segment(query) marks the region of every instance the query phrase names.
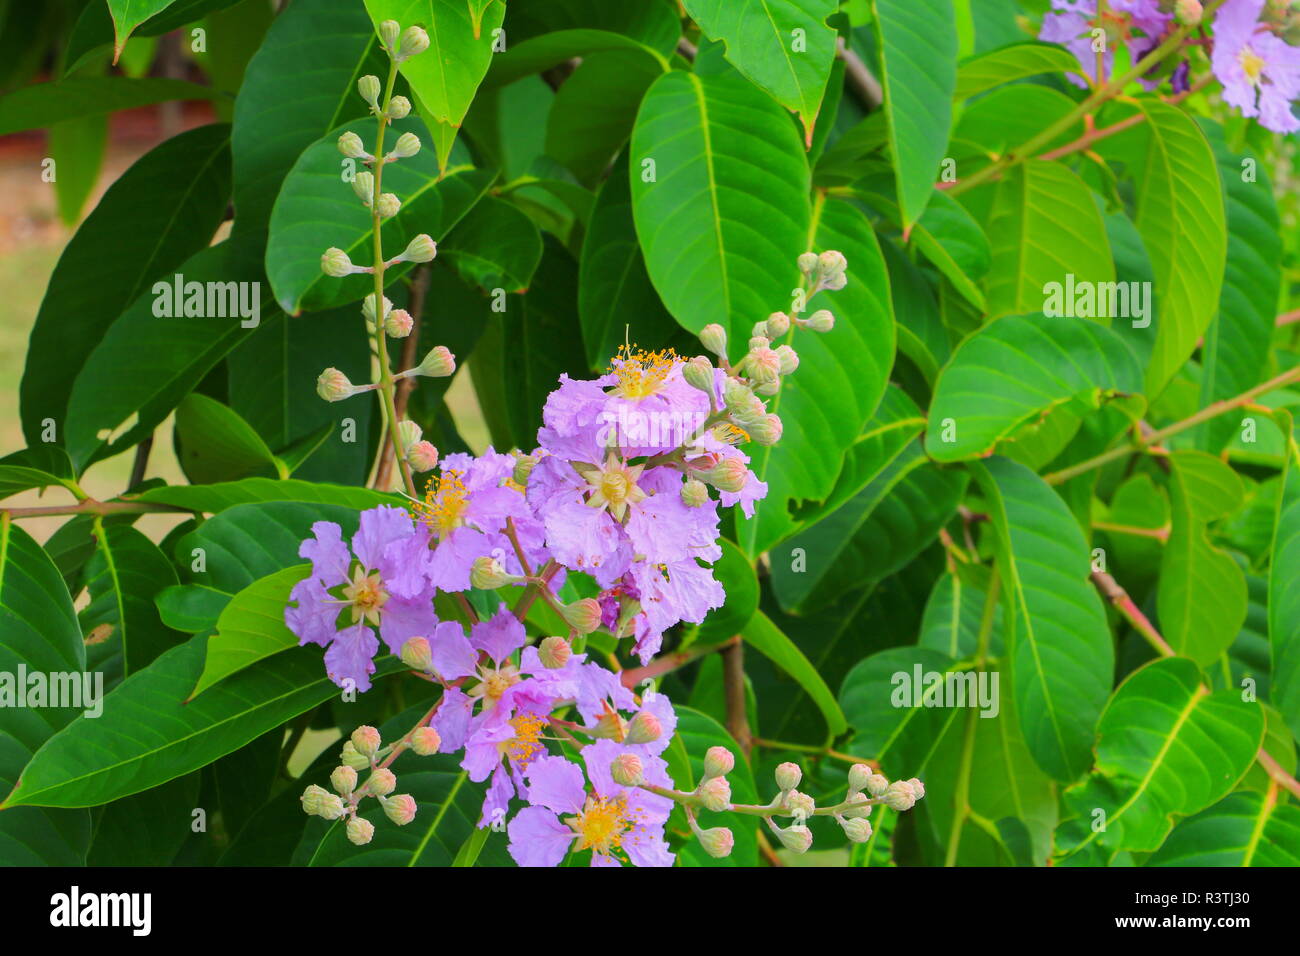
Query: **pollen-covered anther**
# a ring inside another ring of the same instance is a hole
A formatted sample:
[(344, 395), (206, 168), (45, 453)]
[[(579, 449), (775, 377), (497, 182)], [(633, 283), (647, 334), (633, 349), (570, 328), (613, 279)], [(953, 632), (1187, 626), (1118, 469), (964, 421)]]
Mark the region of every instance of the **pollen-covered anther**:
[(593, 795), (588, 797), (583, 809), (577, 815), (566, 818), (564, 822), (579, 836), (574, 851), (589, 849), (600, 855), (607, 856), (620, 847), (624, 833), (634, 825), (622, 796), (608, 799)]
[(440, 538), (444, 537), (454, 529), (464, 524), (468, 503), (468, 493), (457, 470), (443, 470), (436, 480), (431, 480), (426, 488), (425, 500), (414, 504), (412, 509), (416, 519), (422, 522)]
[(618, 379), (608, 394), (635, 401), (657, 394), (680, 359), (672, 349), (653, 351), (641, 350), (629, 345), (621, 346), (612, 360), (609, 371)]

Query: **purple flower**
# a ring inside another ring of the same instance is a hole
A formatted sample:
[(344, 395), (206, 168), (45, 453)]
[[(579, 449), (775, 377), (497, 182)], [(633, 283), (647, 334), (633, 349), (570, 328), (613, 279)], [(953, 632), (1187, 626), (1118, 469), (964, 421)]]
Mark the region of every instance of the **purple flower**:
[(1300, 95), (1300, 49), (1289, 45), (1273, 33), (1260, 29), (1259, 19), (1265, 0), (1228, 0), (1219, 10), (1214, 21), (1214, 48), (1211, 63), (1213, 72), (1222, 84), (1224, 100), (1248, 117), (1257, 117), (1265, 128), (1281, 133), (1291, 133), (1300, 128), (1300, 122), (1291, 111), (1290, 102)]
[[(1092, 30), (1097, 26), (1097, 0), (1052, 0), (1052, 9), (1045, 16), (1039, 35), (1040, 40), (1062, 44), (1076, 56), (1085, 75), (1095, 83), (1097, 55), (1093, 50)], [(1148, 52), (1167, 31), (1172, 20), (1172, 15), (1161, 11), (1157, 0), (1108, 0), (1107, 9), (1110, 18), (1123, 16), (1128, 19), (1118, 24), (1127, 30), (1136, 29), (1148, 39), (1146, 44), (1134, 43), (1132, 58), (1135, 62), (1140, 59), (1139, 48), (1145, 47)], [(1114, 58), (1113, 45), (1108, 42), (1103, 56), (1106, 74), (1112, 73)], [(1067, 76), (1071, 83), (1081, 87), (1087, 85), (1075, 76)]]

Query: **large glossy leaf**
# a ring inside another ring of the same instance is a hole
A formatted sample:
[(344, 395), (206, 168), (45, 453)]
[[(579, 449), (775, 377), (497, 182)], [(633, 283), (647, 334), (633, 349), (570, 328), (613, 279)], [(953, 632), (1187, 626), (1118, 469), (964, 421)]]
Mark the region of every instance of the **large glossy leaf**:
[(516, 205), (494, 197), (483, 197), (458, 223), (440, 249), (440, 255), (454, 266), (465, 281), (489, 292), (499, 288), (511, 293), (522, 293), (526, 291), (541, 260), (543, 249), (542, 238), (536, 226)]
[(1081, 318), (1031, 316), (1006, 316), (984, 327), (963, 342), (940, 373), (931, 409), (925, 442), (927, 454), (939, 461), (952, 461), (985, 454), (1014, 431), (1063, 405), (1081, 411), (1097, 407), (1107, 396), (1140, 393), (1143, 384), (1139, 364), (1118, 336), (1100, 325)]
[(156, 78), (133, 79), (120, 76), (74, 77), (54, 83), (41, 83), (24, 87), (0, 98), (0, 135), (47, 127), (58, 122), (105, 114), (164, 102), (214, 98), (220, 94), (209, 87), (174, 79)]
[(883, 73), (884, 106), (889, 122), (889, 142), (893, 159), (904, 226), (910, 226), (923, 212), (934, 190), (941, 161), (946, 153), (956, 75), (957, 41), (952, 26), (954, 18), (952, 0), (874, 0), (875, 20)]
[(958, 69), (954, 97), (959, 100), (967, 99), (1001, 84), (1045, 73), (1079, 73), (1079, 64), (1072, 52), (1057, 44), (1037, 43), (1019, 43), (990, 51), (962, 62)]
[[(678, 722), (674, 737), (663, 756), (667, 763), (669, 772), (678, 789), (692, 791), (702, 776), (704, 755), (711, 746), (725, 746), (735, 757), (735, 768), (728, 775), (734, 803), (760, 803), (751, 769), (742, 751), (727, 731), (710, 717), (689, 707), (675, 705)], [(757, 834), (758, 824), (757, 818), (731, 813), (713, 813), (704, 810), (698, 817), (701, 828), (725, 826), (731, 829), (735, 841), (732, 853), (722, 860), (716, 860), (705, 854), (695, 839), (691, 838), (678, 850), (679, 864), (685, 866), (758, 866)], [(685, 820), (680, 818), (680, 811), (674, 811), (668, 827), (673, 828), (674, 821), (680, 820), (680, 829), (686, 829)]]
[[(102, 714), (96, 719), (79, 718), (48, 742), (25, 769), (16, 789), (4, 800), (3, 808), (20, 806), (77, 807), (96, 805), (146, 790), (197, 769), (241, 747), (267, 731), (331, 698), (340, 690), (326, 677), (319, 653), (311, 648), (277, 657), (234, 676), (193, 701), (185, 702), (201, 671), (207, 637), (199, 636), (168, 652), (118, 686), (104, 701)], [(400, 662), (387, 656), (377, 663), (376, 678), (401, 669)]]
[[(933, 649), (956, 659), (975, 655), (990, 581), (990, 569), (983, 565), (954, 562), (954, 567), (943, 574), (936, 582), (927, 603), (917, 643), (919, 647)], [(998, 658), (1003, 654), (1004, 634), (1004, 606), (1000, 603), (995, 607), (991, 630), (989, 652)]]
[(869, 222), (860, 210), (841, 200), (829, 199), (818, 203), (809, 246), (817, 250), (838, 249), (848, 258), (848, 285), (838, 293), (819, 293), (808, 304), (809, 312), (828, 307), (838, 318), (834, 330), (824, 335), (791, 332), (788, 340), (800, 356), (803, 367), (783, 382), (782, 390), (769, 402), (769, 410), (781, 416), (786, 429), (777, 446), (749, 447), (754, 472), (768, 483), (768, 493), (752, 519), (737, 518), (738, 541), (751, 556), (763, 553), (799, 527), (791, 511), (791, 503), (823, 501), (833, 493), (845, 453), (859, 438), (882, 398), (894, 360), (894, 326), (888, 274)]
[[(169, 280), (190, 255), (206, 248), (226, 211), (230, 187), (230, 127), (214, 124), (183, 133), (154, 148), (116, 180), (68, 244), (53, 272), (32, 332), (20, 394), (24, 432), (30, 444), (40, 443), (45, 418), (57, 422), (57, 440), (64, 441), (71, 386), (93, 351), (119, 316), (148, 292), (155, 280)], [(150, 316), (155, 332), (160, 319)]]
[[(1198, 812), (1226, 795), (1250, 767), (1263, 735), (1263, 716), (1260, 707), (1243, 701), (1239, 689), (1230, 688), (1211, 694), (1201, 683), (1197, 667), (1185, 658), (1167, 658), (1150, 663), (1127, 678), (1110, 700), (1098, 726), (1097, 772), (1065, 793), (1065, 803), (1076, 815), (1059, 830), (1057, 848), (1073, 863), (1109, 861), (1119, 850), (1150, 851), (1160, 848), (1176, 818)], [(1096, 828), (1097, 810), (1104, 814), (1104, 827)]]
[(264, 478), (248, 478), (237, 481), (199, 486), (169, 486), (153, 488), (132, 496), (129, 500), (167, 504), (197, 512), (216, 513), (241, 504), (278, 501), (294, 501), (338, 505), (360, 510), (382, 504), (397, 504), (401, 500), (395, 496), (367, 489), (290, 479), (278, 481)]
[(31, 489), (42, 489), (59, 484), (71, 490), (77, 487), (71, 464), (62, 448), (51, 444), (39, 444), (0, 458), (0, 498)]
[(826, 722), (831, 737), (837, 736), (847, 730), (846, 720), (834, 695), (821, 676), (799, 649), (784, 633), (779, 630), (763, 612), (757, 611), (742, 631), (746, 642), (768, 658), (797, 682), (817, 706)]
[[(606, 51), (585, 57), (580, 68), (560, 86), (547, 118), (546, 154), (563, 164), (582, 182), (592, 184), (604, 173), (630, 136), (641, 99), (655, 78), (662, 73), (662, 69), (647, 58), (628, 51)], [(607, 182), (622, 178), (626, 205), (627, 173), (613, 169)]]
[(179, 459), (186, 476), (195, 484), (233, 480), (258, 472), (275, 473), (288, 470), (282, 466), (257, 432), (235, 412), (225, 405), (203, 394), (191, 392), (179, 405), (176, 412), (175, 427), (179, 445)]
[[(64, 76), (71, 74), (101, 48), (113, 44), (115, 39), (114, 17), (104, 3), (86, 3), (71, 30), (64, 53)], [(173, 0), (163, 10), (140, 23), (130, 32), (134, 38), (150, 38), (162, 35), (199, 19), (210, 13), (235, 5), (244, 0)]]
[(1007, 622), (1011, 686), (1025, 742), (1038, 765), (1054, 779), (1070, 782), (1090, 766), (1093, 731), (1111, 685), (1114, 651), (1101, 600), (1089, 580), (1089, 555), (1084, 537), (1073, 515), (1055, 491), (1025, 466), (1002, 458), (971, 467), (987, 500), (998, 545), (998, 566), (1010, 609)]
[(136, 27), (151, 17), (161, 12), (172, 4), (175, 0), (106, 0), (114, 24), (115, 38), (114, 63), (120, 55), (128, 39)]
[[(81, 675), (85, 668), (85, 649), (70, 595), (54, 563), (26, 532), (12, 524), (7, 514), (0, 518), (0, 672), (17, 677), (21, 667), (32, 673)], [(89, 812), (24, 808), (0, 812), (0, 865), (61, 866), (83, 865), (92, 834)], [(0, 789), (11, 790), (32, 755), (48, 737), (72, 721), (80, 711), (72, 707), (23, 707), (11, 705), (0, 708)]]
[(782, 108), (737, 75), (698, 75), (677, 71), (658, 78), (642, 101), (630, 149), (631, 194), (635, 221), (648, 272), (665, 305), (683, 327), (697, 333), (708, 323), (718, 323), (729, 331), (731, 352), (738, 358), (754, 321), (786, 305), (797, 278), (796, 258), (809, 247), (809, 173), (794, 129)]
[[(1268, 591), (1268, 629), (1272, 679), (1271, 701), (1282, 713), (1293, 734), (1300, 740), (1300, 589), (1296, 585), (1300, 578), (1300, 455), (1293, 433), (1285, 463), (1277, 506), (1271, 550)], [(1277, 418), (1292, 433), (1291, 415), (1282, 412)]]
[[(992, 258), (985, 286), (990, 316), (1046, 311), (1049, 283), (1058, 283), (1064, 288), (1072, 275), (1077, 283), (1113, 283), (1114, 268), (1103, 220), (1085, 183), (1065, 166), (1055, 163), (1037, 162), (1020, 164), (1000, 179), (987, 226)], [(1072, 301), (1056, 314), (1075, 315)], [(1098, 318), (1105, 325), (1114, 317)]]
[(1147, 862), (1147, 866), (1214, 867), (1300, 867), (1300, 810), (1291, 804), (1253, 793), (1237, 792), (1230, 795), (1220, 802), (1178, 824), (1161, 847)]
[(837, 7), (832, 0), (684, 0), (685, 9), (706, 36), (724, 44), (726, 58), (746, 77), (772, 95), (779, 103), (798, 114), (804, 126), (806, 145), (810, 145), (835, 53), (836, 34), (824, 21)]

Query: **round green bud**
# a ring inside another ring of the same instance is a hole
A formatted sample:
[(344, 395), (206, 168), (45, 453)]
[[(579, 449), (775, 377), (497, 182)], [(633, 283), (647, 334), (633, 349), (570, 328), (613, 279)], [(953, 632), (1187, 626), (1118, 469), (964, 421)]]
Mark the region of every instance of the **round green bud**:
[(336, 402), (347, 398), (354, 394), (356, 390), (344, 373), (333, 367), (325, 369), (318, 377), (317, 384), (317, 395), (328, 402)]
[(392, 97), (384, 114), (391, 120), (398, 120), (403, 119), (408, 116), (411, 110), (411, 105), (409, 100), (403, 96), (398, 95)]
[(804, 819), (812, 817), (816, 808), (814, 798), (797, 790), (791, 790), (786, 795), (785, 804), (792, 814), (801, 814)]
[(734, 848), (734, 836), (731, 830), (725, 827), (717, 827), (706, 829), (695, 828), (695, 835), (701, 846), (710, 857), (720, 859), (728, 857)]
[(719, 745), (708, 748), (704, 758), (704, 777), (708, 778), (724, 776), (732, 771), (735, 764), (734, 755), (725, 747)]
[(411, 736), (411, 748), (416, 755), (423, 756), (429, 756), (439, 752), (441, 745), (441, 737), (434, 727), (425, 726), (418, 729)]
[(340, 136), (338, 142), (338, 148), (341, 153), (348, 158), (357, 159), (369, 158), (370, 154), (365, 150), (363, 141), (357, 133), (349, 131)]
[(338, 820), (348, 811), (341, 797), (335, 794), (327, 793), (321, 800), (321, 805), (316, 814), (326, 820)]
[(802, 854), (808, 850), (812, 842), (812, 833), (806, 825), (796, 824), (786, 828), (777, 828), (776, 833), (780, 841), (785, 848), (793, 852)]
[(650, 743), (660, 738), (663, 732), (661, 722), (653, 713), (647, 710), (641, 710), (629, 721), (626, 742), (634, 745)]
[(373, 110), (378, 110), (378, 99), (382, 90), (379, 78), (373, 75), (365, 75), (358, 79), (358, 90), (363, 99), (370, 105)]
[(810, 275), (819, 268), (819, 259), (816, 253), (811, 252), (807, 252), (798, 256), (797, 263), (799, 270), (806, 275)]
[(354, 816), (346, 825), (346, 834), (349, 841), (356, 845), (364, 845), (369, 843), (373, 837), (374, 831), (374, 825), (363, 818)]
[(925, 795), (925, 788), (923, 783), (919, 779), (914, 777), (909, 779), (907, 782), (913, 791), (917, 800), (922, 799)]
[(895, 781), (889, 785), (883, 797), (887, 806), (896, 811), (902, 812), (911, 809), (916, 801), (916, 795), (909, 784), (905, 781)]
[(860, 763), (851, 766), (848, 772), (848, 792), (852, 794), (857, 793), (866, 788), (868, 780), (873, 773), (872, 769), (868, 764)]
[(610, 773), (615, 783), (625, 787), (639, 786), (643, 781), (643, 768), (641, 760), (635, 753), (622, 753), (611, 762)]
[(386, 335), (393, 338), (405, 338), (410, 334), (413, 328), (413, 318), (406, 309), (397, 309), (390, 312), (384, 323)]
[(431, 377), (448, 377), (453, 374), (456, 368), (455, 356), (444, 346), (436, 346), (427, 354), (416, 370), (416, 374)]
[(556, 669), (563, 668), (569, 660), (572, 654), (572, 648), (568, 641), (559, 636), (548, 636), (538, 644), (538, 656), (544, 667), (548, 669)]
[(365, 769), (369, 767), (370, 763), (369, 759), (359, 753), (350, 739), (344, 743), (340, 757), (343, 764), (357, 770)]
[(781, 375), (781, 360), (777, 353), (769, 347), (766, 339), (762, 339), (759, 345), (751, 347), (748, 354), (746, 367), (750, 380), (760, 385), (774, 381)]
[(515, 457), (512, 479), (515, 483), (522, 486), (527, 484), (529, 476), (539, 460), (538, 456), (519, 454)]
[(324, 273), (332, 277), (343, 277), (351, 274), (356, 270), (346, 252), (336, 247), (331, 247), (321, 256), (321, 268)]
[(439, 452), (433, 444), (427, 440), (422, 440), (411, 444), (407, 449), (404, 456), (411, 469), (418, 473), (430, 471), (438, 464)]
[(680, 494), (682, 502), (689, 507), (700, 507), (710, 500), (707, 484), (695, 478), (688, 478), (683, 483)]
[(395, 20), (389, 19), (379, 23), (378, 33), (385, 50), (392, 54), (396, 53), (399, 39), (401, 34), (401, 25)]
[(774, 413), (768, 413), (756, 421), (748, 423), (747, 429), (752, 440), (762, 445), (773, 445), (780, 441), (783, 433), (783, 424), (779, 416)]
[(806, 327), (812, 331), (820, 333), (830, 332), (834, 325), (834, 317), (829, 310), (822, 309), (811, 314), (805, 322)]
[(331, 785), (340, 796), (347, 796), (355, 790), (358, 778), (356, 769), (343, 765), (336, 768), (331, 775)]
[(331, 795), (323, 787), (313, 784), (307, 787), (300, 798), (301, 805), (305, 813), (315, 816), (319, 814), (325, 799)]
[(419, 234), (411, 241), (399, 258), (402, 261), (421, 263), (430, 261), (435, 258), (437, 251), (436, 243), (426, 234)]
[(376, 209), (381, 219), (389, 219), (396, 215), (401, 207), (401, 202), (395, 194), (391, 193), (383, 193), (380, 197)]
[(872, 836), (872, 825), (868, 820), (860, 818), (846, 818), (839, 821), (845, 834), (852, 843), (866, 843)]
[(389, 159), (400, 159), (409, 158), (417, 154), (420, 150), (422, 145), (418, 136), (410, 131), (401, 133), (389, 155)]
[(602, 613), (599, 603), (593, 598), (583, 598), (571, 604), (562, 607), (562, 615), (567, 623), (580, 635), (590, 634), (598, 628), (602, 619)]
[(425, 637), (416, 636), (408, 639), (401, 647), (400, 658), (405, 665), (413, 670), (428, 673), (432, 667), (432, 656), (430, 643)]
[(421, 439), (422, 435), (422, 427), (417, 423), (408, 419), (399, 422), (397, 430), (398, 434), (398, 439), (403, 450), (410, 444)]
[(355, 729), (351, 735), (350, 740), (357, 753), (368, 759), (372, 759), (377, 753), (382, 743), (380, 732), (372, 726), (364, 725)]
[(724, 812), (729, 808), (731, 801), (731, 786), (726, 777), (718, 776), (703, 781), (697, 786), (696, 793), (700, 799), (703, 806), (713, 812)]
[(784, 376), (792, 374), (798, 368), (799, 360), (797, 353), (788, 345), (780, 345), (774, 351), (779, 360), (779, 371), (780, 375)]
[(879, 798), (883, 796), (890, 786), (888, 779), (882, 775), (874, 773), (868, 777), (865, 788), (872, 798)]
[(1183, 25), (1191, 27), (1197, 26), (1201, 23), (1203, 15), (1203, 8), (1200, 0), (1177, 0), (1175, 8), (1177, 21)]
[(390, 770), (383, 767), (377, 767), (372, 772), (366, 783), (366, 789), (371, 794), (382, 797), (392, 793), (396, 785), (396, 775)]
[(493, 590), (514, 583), (518, 580), (516, 576), (508, 574), (502, 563), (493, 557), (485, 555), (475, 559), (471, 567), (470, 582), (474, 588), (482, 590)]
[(785, 762), (776, 767), (775, 777), (778, 788), (783, 791), (794, 791), (802, 780), (802, 770), (798, 764), (791, 762)]
[(784, 336), (790, 331), (790, 316), (783, 312), (773, 312), (764, 324), (765, 329), (764, 334), (770, 339), (774, 340)]
[(843, 254), (834, 250), (828, 250), (821, 253), (819, 257), (819, 265), (824, 275), (832, 275), (844, 272), (847, 268), (847, 261)]
[(389, 820), (399, 826), (404, 826), (409, 823), (415, 818), (418, 809), (416, 799), (408, 794), (400, 794), (380, 799), (381, 806)]
[(411, 26), (406, 29), (402, 35), (398, 54), (400, 58), (405, 59), (420, 54), (429, 48), (430, 42), (427, 32), (418, 26)]
[(842, 816), (849, 818), (865, 818), (870, 816), (873, 810), (873, 806), (865, 793), (855, 793), (848, 796), (848, 802), (854, 805), (842, 812)]
[(707, 351), (715, 355), (724, 356), (726, 352), (726, 333), (722, 326), (716, 323), (710, 323), (701, 330), (699, 337), (701, 343)]
[[(748, 342), (748, 347), (750, 351), (770, 347), (772, 341), (765, 335), (760, 332), (751, 337)], [(766, 323), (759, 323), (757, 328), (765, 332), (766, 330)]]
[(697, 473), (700, 479), (724, 492), (733, 493), (739, 493), (745, 486), (749, 476), (749, 472), (745, 464), (737, 457), (722, 458), (711, 468)]
[(714, 369), (706, 356), (696, 356), (683, 364), (682, 371), (684, 380), (695, 389), (712, 394), (714, 386)]
[[(367, 327), (372, 329), (376, 320), (375, 307), (375, 294), (372, 292), (363, 299), (362, 309), (362, 313), (367, 323)], [(391, 314), (392, 308), (392, 301), (385, 295), (382, 300), (383, 306), (383, 313), (385, 320)]]

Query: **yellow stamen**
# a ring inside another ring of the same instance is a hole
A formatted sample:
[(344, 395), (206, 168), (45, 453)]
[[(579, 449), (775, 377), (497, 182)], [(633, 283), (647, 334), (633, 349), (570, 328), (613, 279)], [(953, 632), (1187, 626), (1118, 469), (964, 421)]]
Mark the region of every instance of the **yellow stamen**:
[(383, 586), (378, 572), (367, 575), (359, 565), (354, 571), (352, 581), (342, 589), (343, 597), (351, 606), (353, 624), (364, 618), (373, 625), (379, 625), (381, 610), (389, 596)]
[(429, 482), (424, 501), (415, 503), (412, 508), (414, 518), (425, 523), (440, 539), (455, 528), (464, 524), (464, 514), (468, 506), (468, 493), (462, 481), (460, 471), (448, 470)]
[(547, 724), (547, 720), (544, 716), (536, 714), (522, 714), (509, 721), (515, 732), (514, 737), (499, 744), (499, 749), (508, 756), (520, 771), (524, 770), (533, 759), (545, 751), (544, 745), (540, 742), (542, 733)]
[(633, 824), (629, 818), (625, 799), (621, 796), (608, 800), (591, 795), (580, 813), (564, 820), (580, 837), (576, 850), (592, 849), (596, 853), (607, 855), (620, 846), (624, 834)]
[(1238, 56), (1239, 62), (1248, 79), (1256, 86), (1260, 85), (1260, 81), (1265, 61), (1248, 46), (1244, 46)]
[(586, 501), (589, 506), (598, 509), (607, 508), (614, 519), (621, 522), (625, 516), (628, 506), (640, 502), (649, 496), (636, 484), (645, 465), (630, 466), (620, 461), (610, 452), (604, 465), (598, 468), (594, 466), (586, 470), (585, 477), (592, 492)]
[(680, 359), (672, 349), (647, 352), (626, 344), (620, 347), (607, 370), (617, 376), (618, 383), (609, 393), (631, 400), (638, 401), (657, 393), (674, 366)]

